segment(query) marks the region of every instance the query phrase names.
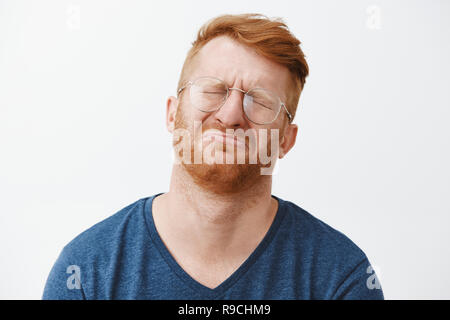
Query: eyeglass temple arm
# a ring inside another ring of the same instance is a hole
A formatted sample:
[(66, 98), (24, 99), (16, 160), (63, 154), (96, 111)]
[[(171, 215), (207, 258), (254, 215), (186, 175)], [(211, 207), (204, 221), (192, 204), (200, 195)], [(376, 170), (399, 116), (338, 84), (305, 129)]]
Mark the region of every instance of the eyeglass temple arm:
[(282, 105), (286, 112), (289, 119), (289, 122), (293, 121), (292, 120), (292, 116), (290, 112), (288, 110), (284, 103), (282, 103)]
[(182, 86), (177, 92), (177, 96), (186, 88), (186, 84), (185, 86)]
[(193, 82), (189, 81), (187, 83), (180, 88), (179, 88), (177, 92), (177, 96), (189, 85), (193, 84), (191, 83)]

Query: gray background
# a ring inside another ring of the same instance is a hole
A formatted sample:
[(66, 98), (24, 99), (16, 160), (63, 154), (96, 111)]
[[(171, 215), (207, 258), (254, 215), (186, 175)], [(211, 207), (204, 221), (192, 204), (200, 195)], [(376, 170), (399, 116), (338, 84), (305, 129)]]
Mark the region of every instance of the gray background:
[(168, 190), (171, 161), (170, 135), (165, 128), (165, 105), (167, 97), (174, 94), (184, 57), (199, 28), (206, 20), (223, 13), (257, 12), (284, 19), (303, 45), (311, 69), (295, 121), (300, 128), (296, 146), (279, 164), (274, 180), (273, 194), (294, 202), (348, 236), (365, 251), (376, 270), (387, 299), (450, 299), (449, 251), (450, 175), (449, 129), (450, 111), (450, 1), (233, 1), (115, 1), (56, 1), (0, 1), (0, 298), (40, 298), (46, 278), (62, 247), (81, 232), (139, 198)]

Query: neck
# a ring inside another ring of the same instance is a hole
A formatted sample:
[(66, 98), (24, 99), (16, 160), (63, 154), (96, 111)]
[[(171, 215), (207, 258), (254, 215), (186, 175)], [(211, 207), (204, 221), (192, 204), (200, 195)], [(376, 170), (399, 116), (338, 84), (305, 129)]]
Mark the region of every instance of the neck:
[(229, 194), (219, 194), (213, 193), (197, 185), (181, 165), (174, 165), (169, 192), (156, 198), (153, 207), (153, 214), (158, 231), (166, 244), (188, 256), (195, 257), (204, 261), (221, 260), (227, 257), (235, 256), (240, 258), (248, 256), (249, 251), (253, 251), (266, 233), (270, 226), (277, 210), (277, 201), (271, 197), (271, 176), (261, 176), (258, 184), (237, 193)]

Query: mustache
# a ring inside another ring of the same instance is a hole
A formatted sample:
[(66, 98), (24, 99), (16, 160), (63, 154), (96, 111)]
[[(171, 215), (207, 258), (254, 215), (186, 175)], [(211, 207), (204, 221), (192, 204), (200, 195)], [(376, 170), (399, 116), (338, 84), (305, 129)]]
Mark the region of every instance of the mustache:
[[(203, 137), (206, 131), (212, 131), (216, 134), (231, 138), (231, 137), (235, 138), (240, 142), (245, 145), (246, 149), (250, 149), (250, 147), (259, 148), (259, 141), (260, 137), (256, 128), (234, 128), (225, 126), (217, 122), (203, 123), (205, 122), (201, 121), (201, 137)], [(184, 115), (181, 111), (180, 114), (177, 113), (175, 121), (175, 129), (185, 129), (192, 133), (195, 131), (195, 127), (194, 123), (188, 123), (191, 121), (186, 121)], [(271, 133), (267, 134), (267, 144), (271, 144)], [(173, 141), (173, 144), (176, 145), (181, 142), (182, 138), (177, 141)], [(190, 139), (195, 139), (193, 135)], [(267, 130), (266, 128), (261, 130)], [(272, 129), (267, 129), (270, 131)]]
[(217, 124), (210, 124), (206, 125), (202, 124), (202, 134), (209, 130), (215, 130), (221, 132), (219, 133), (227, 134), (226, 131), (227, 129), (231, 130), (229, 129), (234, 130), (231, 128), (224, 128), (224, 127)]

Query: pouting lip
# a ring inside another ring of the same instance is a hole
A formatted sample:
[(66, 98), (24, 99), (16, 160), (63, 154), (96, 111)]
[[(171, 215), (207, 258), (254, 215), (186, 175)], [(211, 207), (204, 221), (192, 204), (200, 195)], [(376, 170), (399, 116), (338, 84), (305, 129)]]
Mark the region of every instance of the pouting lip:
[(220, 138), (222, 142), (229, 141), (234, 141), (235, 144), (239, 146), (241, 146), (246, 145), (245, 140), (240, 139), (239, 140), (237, 136), (233, 134), (229, 134), (216, 132), (212, 132), (206, 131), (203, 135), (204, 138), (212, 139), (210, 138), (215, 137)]

